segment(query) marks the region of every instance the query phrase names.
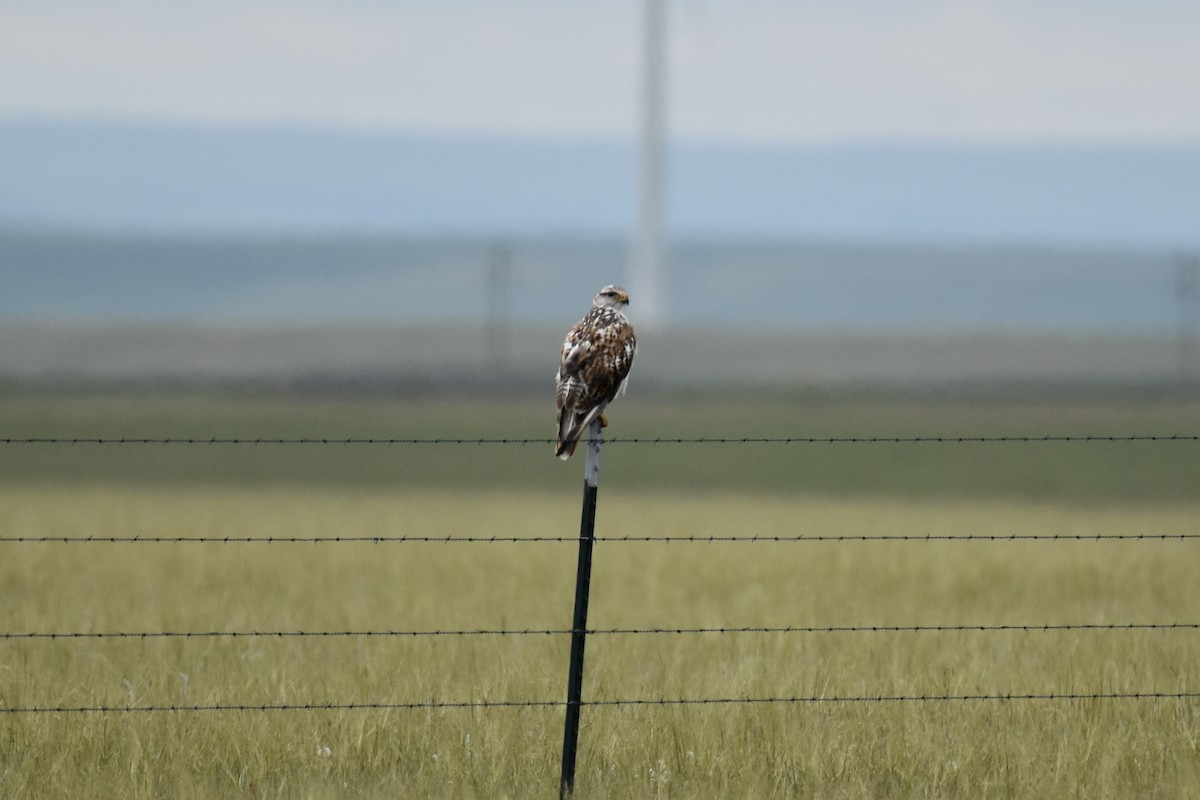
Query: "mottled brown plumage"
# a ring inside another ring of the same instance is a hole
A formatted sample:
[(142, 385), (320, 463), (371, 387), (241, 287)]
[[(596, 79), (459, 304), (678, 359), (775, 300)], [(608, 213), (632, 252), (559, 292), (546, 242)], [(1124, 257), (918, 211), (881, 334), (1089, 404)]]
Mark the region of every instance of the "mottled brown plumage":
[(558, 412), (558, 432), (555, 454), (564, 461), (573, 454), (581, 434), (598, 414), (604, 423), (603, 412), (606, 406), (622, 392), (636, 351), (636, 340), (632, 326), (623, 311), (629, 302), (628, 293), (619, 287), (609, 284), (594, 297), (591, 310), (567, 333), (556, 378), (556, 400)]

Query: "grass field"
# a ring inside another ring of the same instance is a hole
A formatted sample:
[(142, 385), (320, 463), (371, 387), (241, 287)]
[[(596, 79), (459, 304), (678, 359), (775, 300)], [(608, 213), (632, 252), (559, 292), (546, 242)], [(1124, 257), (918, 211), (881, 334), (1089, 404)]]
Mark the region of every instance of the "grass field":
[[(1200, 790), (1200, 702), (1192, 699), (873, 702), (585, 707), (577, 784), (580, 797), (1192, 797)], [(609, 445), (603, 458), (597, 535), (822, 535), (1200, 534), (1195, 442), (940, 445)], [(0, 536), (573, 536), (577, 531), (582, 463), (554, 461), (546, 446), (174, 446), (0, 445)], [(1197, 623), (1200, 598), (1195, 540), (933, 541), (892, 542), (598, 543), (589, 623), (593, 628)], [(569, 628), (576, 548), (570, 543), (383, 543), (261, 544), (0, 542), (0, 632), (549, 629)], [(0, 797), (212, 797), (554, 796), (557, 784), (563, 710), (555, 707), (0, 714)], [(951, 631), (595, 635), (589, 638), (585, 698), (598, 700), (1200, 691), (1200, 631), (1183, 630)], [(566, 680), (567, 636), (6, 638), (0, 646), (0, 703), (4, 708), (562, 700)], [(876, 398), (630, 403), (614, 416), (610, 436), (927, 435), (1196, 433), (1193, 405), (1134, 399), (887, 400)], [(549, 427), (536, 404), (158, 397), (9, 395), (0, 401), (5, 436), (545, 436)]]

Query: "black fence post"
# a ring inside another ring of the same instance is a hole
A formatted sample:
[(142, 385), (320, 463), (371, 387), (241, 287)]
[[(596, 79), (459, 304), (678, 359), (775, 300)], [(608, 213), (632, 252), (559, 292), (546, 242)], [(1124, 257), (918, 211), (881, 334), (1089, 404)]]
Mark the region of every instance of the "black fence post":
[(597, 418), (589, 426), (576, 584), (569, 667), (559, 799), (573, 794), (580, 718), (584, 657), (591, 570), (602, 429), (601, 422)]

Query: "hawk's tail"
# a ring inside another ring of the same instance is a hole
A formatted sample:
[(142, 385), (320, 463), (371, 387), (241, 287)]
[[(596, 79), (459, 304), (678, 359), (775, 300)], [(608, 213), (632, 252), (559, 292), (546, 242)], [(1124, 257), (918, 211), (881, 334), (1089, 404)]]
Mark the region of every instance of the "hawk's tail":
[(575, 451), (580, 437), (584, 430), (600, 410), (594, 409), (584, 413), (576, 413), (566, 409), (560, 410), (557, 440), (555, 448), (555, 455), (564, 461), (570, 458)]
[(576, 449), (583, 426), (578, 423), (579, 416), (565, 409), (560, 412), (557, 439), (555, 450), (555, 456), (565, 461), (570, 458)]
[(567, 460), (573, 455), (578, 443), (578, 438), (566, 441), (559, 441), (556, 446), (555, 455), (562, 460)]

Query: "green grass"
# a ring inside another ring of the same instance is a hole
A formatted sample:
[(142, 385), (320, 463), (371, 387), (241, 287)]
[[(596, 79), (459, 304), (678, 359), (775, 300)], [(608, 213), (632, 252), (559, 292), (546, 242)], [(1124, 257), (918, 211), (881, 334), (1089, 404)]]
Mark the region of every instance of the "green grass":
[[(577, 783), (581, 797), (914, 796), (1193, 796), (1200, 787), (1200, 705), (1194, 700), (1066, 700), (586, 708)], [(594, 627), (993, 624), (1193, 622), (1200, 599), (1193, 542), (976, 542), (945, 543), (604, 544), (597, 545), (590, 625)], [(3, 631), (400, 630), (569, 627), (575, 553), (572, 544), (392, 544), (295, 545), (147, 544), (6, 544), (0, 568)], [(0, 715), (0, 786), (6, 796), (202, 797), (554, 796), (561, 740), (561, 709), (315, 711)], [(1076, 692), (1197, 691), (1200, 638), (1194, 631), (955, 632), (592, 636), (584, 695), (594, 699)], [(565, 636), (287, 639), (8, 640), (0, 652), (0, 698), (5, 706), (341, 703), (562, 699), (565, 683)], [(296, 534), (571, 535), (578, 520), (577, 498), (558, 493), (340, 490), (15, 487), (7, 491), (0, 524), (9, 535), (209, 534), (246, 531)], [(600, 535), (665, 531), (992, 533), (1200, 532), (1200, 506), (1122, 505), (1087, 506), (998, 501), (788, 498), (777, 495), (646, 493), (618, 488), (601, 492)]]
[[(1127, 699), (586, 707), (577, 783), (580, 797), (1194, 797), (1200, 790), (1200, 702)], [(825, 535), (1199, 534), (1196, 443), (1155, 444), (606, 446), (597, 522), (599, 535)], [(0, 445), (0, 536), (574, 536), (578, 531), (581, 460), (560, 464), (545, 446), (293, 447)], [(590, 627), (644, 627), (1195, 623), (1200, 596), (1194, 540), (931, 542), (598, 543), (595, 551)], [(569, 628), (577, 549), (570, 543), (258, 543), (0, 543), (0, 632), (537, 629)], [(557, 787), (563, 709), (541, 708), (0, 714), (0, 797), (553, 797)], [(1200, 691), (1200, 633), (1181, 629), (605, 635), (588, 638), (586, 699)], [(541, 636), (50, 639), (0, 640), (0, 707), (34, 707), (562, 700), (566, 686), (567, 637)], [(332, 401), (262, 398), (11, 395), (0, 400), (1, 436), (547, 436), (546, 409), (531, 403)], [(913, 435), (1195, 433), (1195, 414), (1187, 404), (1143, 399), (965, 402), (810, 398), (628, 404), (614, 408), (610, 436)]]

